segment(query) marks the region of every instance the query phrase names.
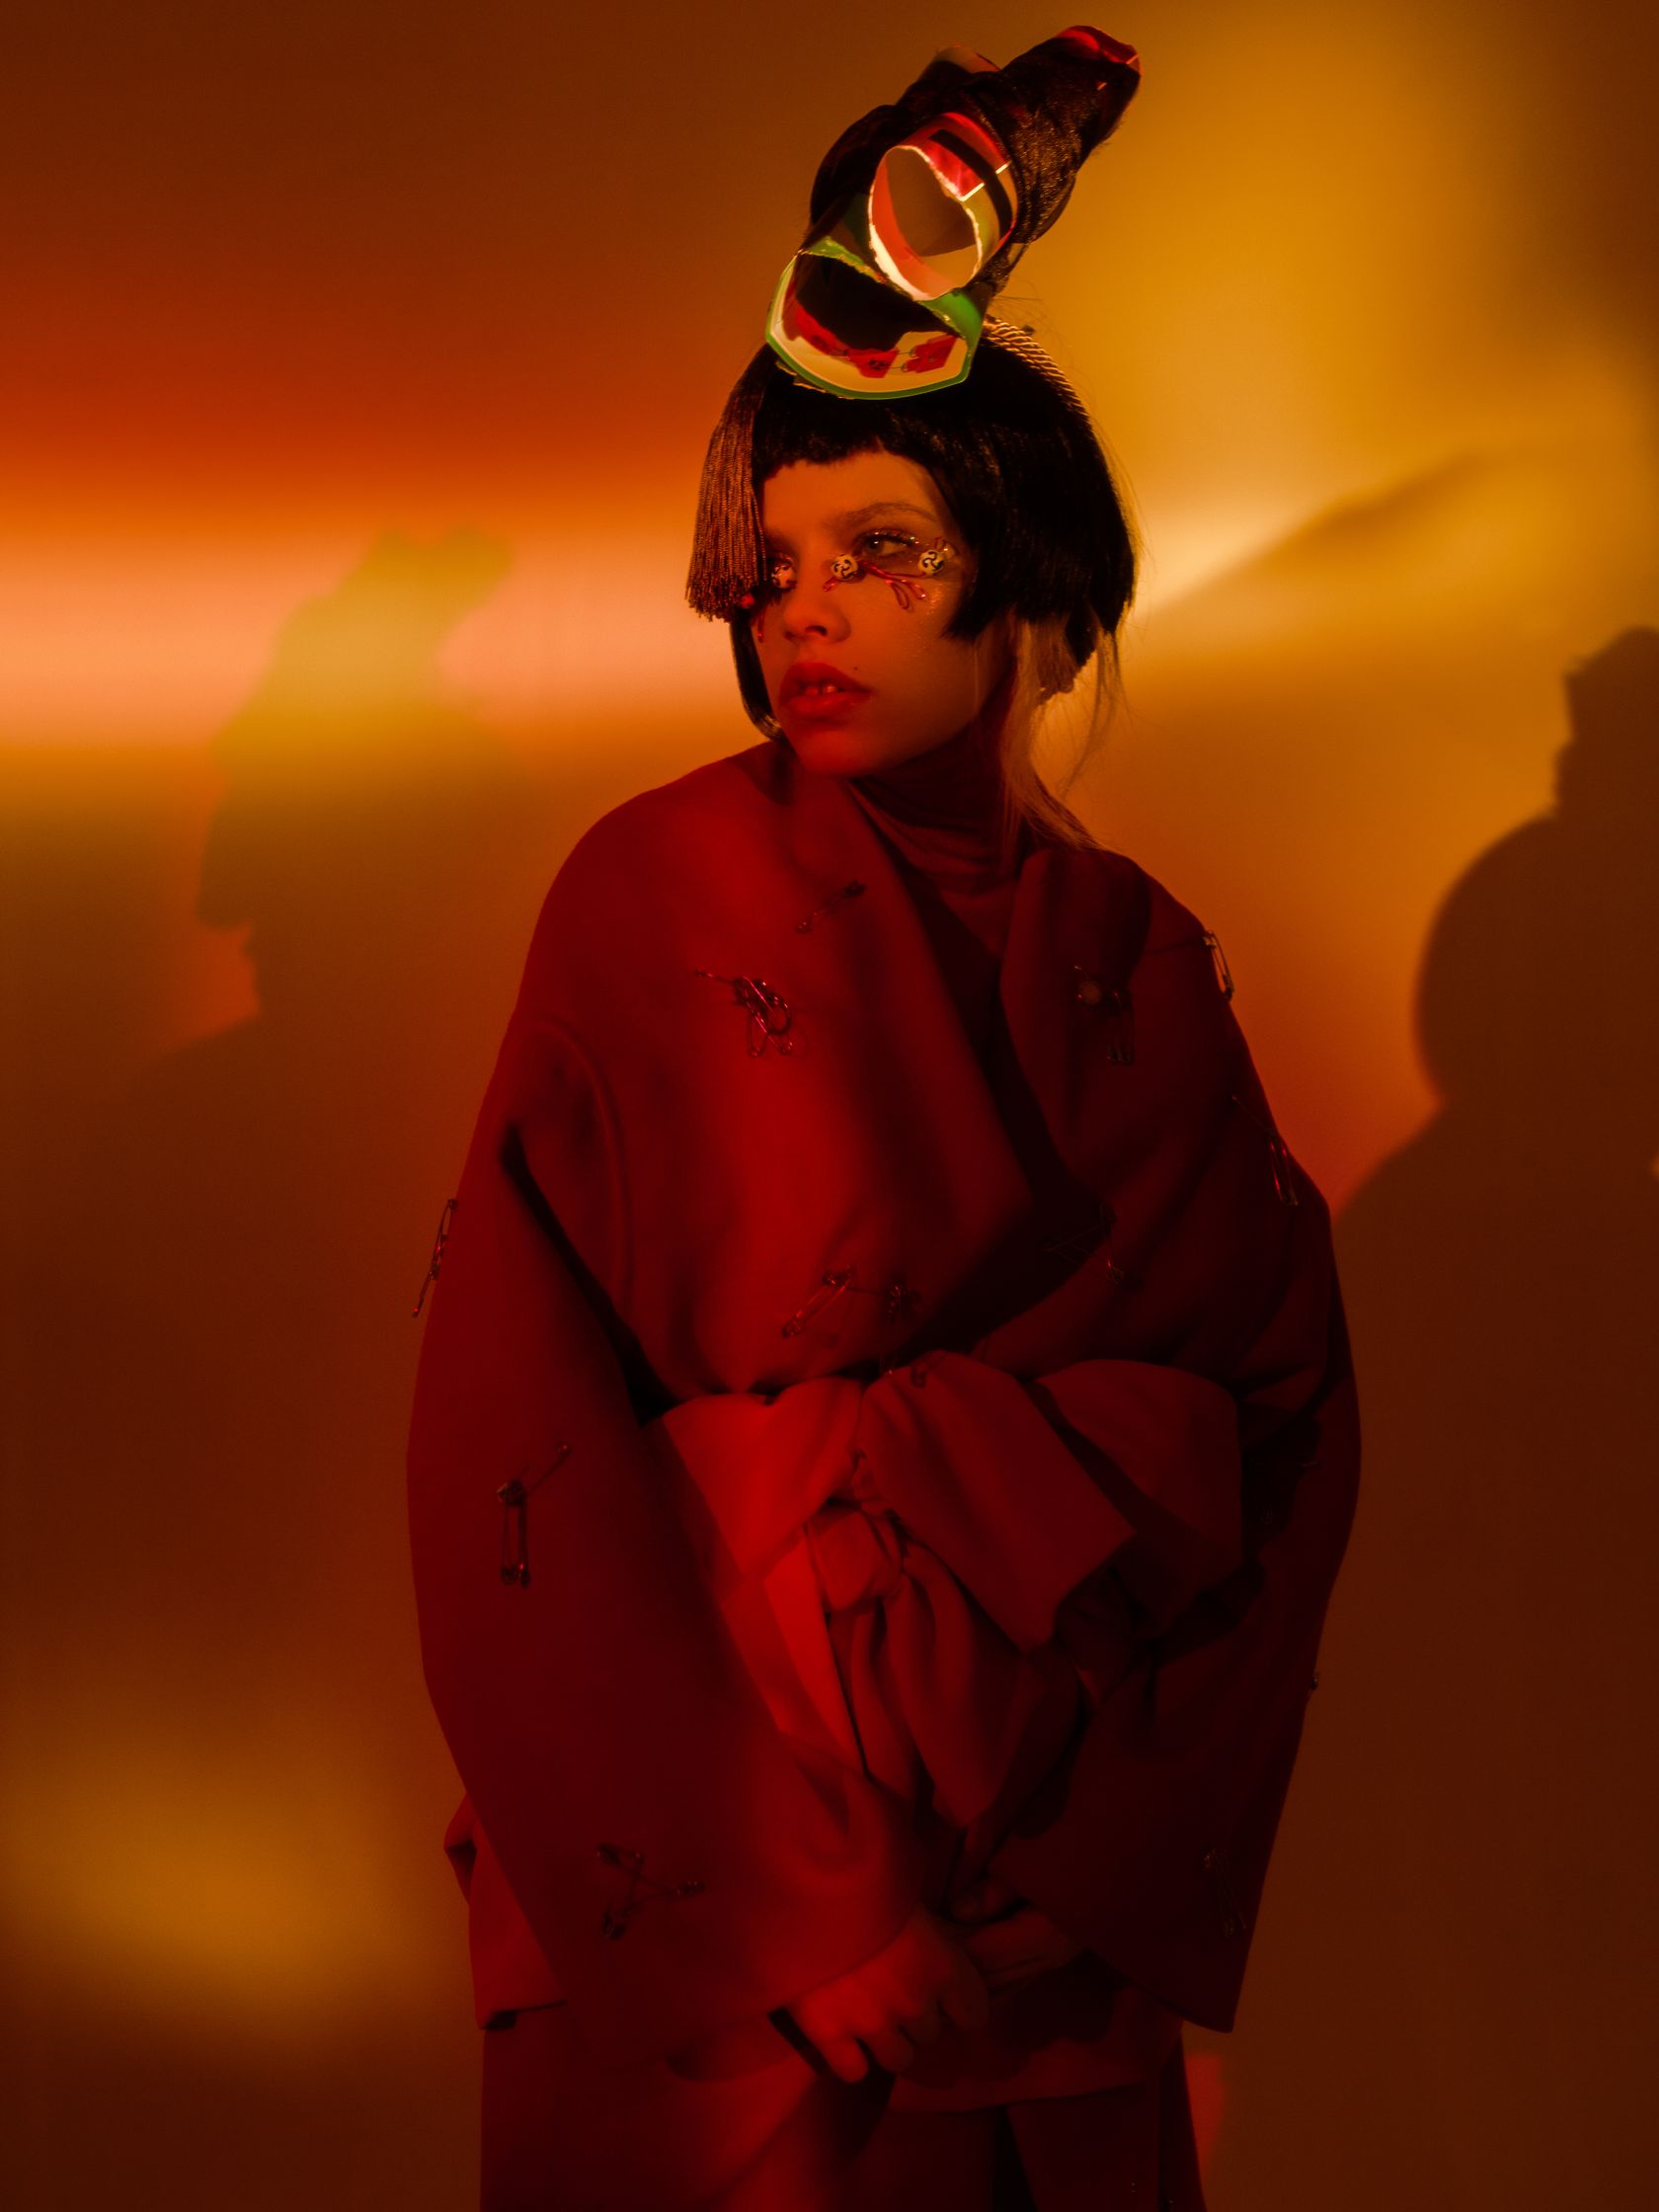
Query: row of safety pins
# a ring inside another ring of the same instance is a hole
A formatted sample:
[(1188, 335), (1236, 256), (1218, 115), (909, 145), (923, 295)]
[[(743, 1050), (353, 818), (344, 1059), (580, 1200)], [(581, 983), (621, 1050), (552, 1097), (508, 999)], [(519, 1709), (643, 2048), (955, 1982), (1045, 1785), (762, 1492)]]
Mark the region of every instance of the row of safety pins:
[[(694, 973), (727, 986), (749, 1016), (749, 1052), (755, 1058), (773, 1044), (781, 1055), (793, 1052), (797, 1041), (789, 1035), (794, 1014), (783, 995), (759, 977), (726, 977), (698, 968)], [(919, 1297), (898, 1278), (881, 1287), (852, 1285), (856, 1267), (827, 1272), (814, 1296), (781, 1326), (784, 1337), (798, 1336), (827, 1305), (848, 1289), (884, 1299), (884, 1319), (891, 1324), (915, 1308)], [(1126, 987), (1107, 989), (1096, 977), (1074, 965), (1075, 996), (1078, 1002), (1098, 1009), (1106, 1026), (1106, 1057), (1117, 1065), (1133, 1064), (1135, 1053), (1132, 997)], [(451, 1196), (442, 1210), (426, 1275), (412, 1313), (419, 1317), (431, 1285), (437, 1279), (457, 1200)], [(1290, 1204), (1298, 1203), (1289, 1171), (1289, 1154), (1276, 1131), (1268, 1128), (1277, 1193)], [(817, 918), (866, 888), (852, 879), (795, 925), (798, 931), (810, 931)], [(1232, 981), (1217, 937), (1205, 932), (1224, 997), (1232, 996)], [(1095, 1221), (1045, 1247), (1052, 1250), (1097, 1241), (1101, 1224)], [(1123, 1270), (1108, 1259), (1105, 1271), (1119, 1283), (1128, 1282)]]
[[(694, 974), (725, 986), (748, 1016), (747, 1040), (750, 1057), (761, 1057), (770, 1045), (785, 1057), (798, 1051), (801, 1040), (792, 1034), (794, 1013), (783, 993), (763, 978), (740, 974), (731, 977), (697, 967)], [(1120, 1065), (1133, 1064), (1135, 1057), (1133, 1002), (1128, 987), (1107, 988), (1098, 977), (1073, 964), (1075, 1000), (1098, 1011), (1107, 1060)], [(812, 931), (818, 919), (848, 899), (861, 895), (866, 887), (854, 879), (829, 897), (794, 925), (798, 934)], [(1232, 998), (1233, 983), (1218, 938), (1207, 930), (1203, 939), (1211, 951), (1224, 998)]]

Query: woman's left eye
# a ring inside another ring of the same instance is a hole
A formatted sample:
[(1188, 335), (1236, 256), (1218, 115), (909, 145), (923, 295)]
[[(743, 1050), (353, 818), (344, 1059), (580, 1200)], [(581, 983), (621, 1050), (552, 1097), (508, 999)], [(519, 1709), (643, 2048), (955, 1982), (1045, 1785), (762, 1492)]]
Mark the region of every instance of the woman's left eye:
[(916, 542), (914, 537), (907, 533), (891, 530), (878, 530), (865, 532), (859, 542), (861, 547), (870, 548), (883, 543), (896, 547), (914, 549)]

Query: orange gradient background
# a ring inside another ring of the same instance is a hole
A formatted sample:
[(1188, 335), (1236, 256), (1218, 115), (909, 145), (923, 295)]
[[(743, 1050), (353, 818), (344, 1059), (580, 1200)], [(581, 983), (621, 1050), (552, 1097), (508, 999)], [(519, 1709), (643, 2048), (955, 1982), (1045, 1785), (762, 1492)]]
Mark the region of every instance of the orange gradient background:
[[(679, 596), (703, 441), (799, 230), (818, 153), (951, 40), (1003, 59), (1063, 26), (1029, 5), (589, 14), (540, 5), (83, 8), (25, 6), (9, 52), (0, 472), (0, 731), (4, 737), (6, 2009), (2, 2188), (18, 2207), (458, 2208), (474, 2199), (476, 2063), (460, 1903), (437, 1844), (457, 1788), (421, 1689), (401, 1515), (416, 1297), (544, 887), (579, 830), (623, 796), (748, 745), (723, 636)], [(1655, 678), (1634, 632), (1659, 622), (1655, 18), (1632, 0), (1520, 0), (1148, 1), (1101, 27), (1141, 49), (1143, 91), (1001, 303), (1045, 338), (1091, 404), (1146, 534), (1145, 579), (1123, 639), (1127, 701), (1074, 806), (1218, 930), (1283, 1130), (1335, 1207), (1369, 1435), (1368, 1478), (1234, 2036), (1191, 2038), (1212, 2212), (1636, 2204), (1653, 1941), (1653, 1362), (1659, 1307)]]

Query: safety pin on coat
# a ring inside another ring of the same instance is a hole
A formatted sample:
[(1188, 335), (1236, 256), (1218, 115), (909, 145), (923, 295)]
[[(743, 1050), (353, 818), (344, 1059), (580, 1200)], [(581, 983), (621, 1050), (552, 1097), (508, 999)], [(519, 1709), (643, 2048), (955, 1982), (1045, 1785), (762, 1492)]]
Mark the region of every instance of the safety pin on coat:
[(1284, 1205), (1297, 1208), (1301, 1203), (1294, 1179), (1294, 1162), (1288, 1146), (1272, 1122), (1264, 1119), (1237, 1093), (1228, 1093), (1230, 1101), (1262, 1132), (1268, 1146), (1275, 1195)]
[(813, 930), (816, 920), (840, 904), (863, 894), (867, 886), (857, 880), (851, 880), (838, 890), (833, 892), (802, 919), (797, 921), (794, 926), (797, 933), (808, 933)]
[(412, 1318), (420, 1316), (430, 1287), (438, 1277), (449, 1228), (459, 1200), (451, 1196), (446, 1202), (441, 1214), (429, 1264), (428, 1272), (422, 1283), (417, 1301), (412, 1310)]
[(1132, 997), (1127, 986), (1108, 988), (1095, 976), (1073, 963), (1073, 973), (1076, 978), (1074, 995), (1078, 1002), (1098, 1010), (1104, 1033), (1106, 1058), (1115, 1064), (1132, 1065), (1135, 1059), (1135, 1041)]
[(633, 1918), (647, 1904), (659, 1901), (674, 1901), (698, 1895), (704, 1891), (704, 1881), (695, 1878), (675, 1884), (666, 1884), (647, 1877), (644, 1872), (645, 1858), (642, 1853), (608, 1843), (596, 1846), (595, 1856), (604, 1863), (625, 1873), (629, 1879), (626, 1895), (616, 1909), (605, 1909), (601, 1923), (601, 1932), (609, 1939), (619, 1939), (627, 1934)]
[(523, 1471), (499, 1487), (496, 1494), (504, 1506), (500, 1575), (504, 1584), (521, 1588), (529, 1585), (530, 1575), (527, 1547), (527, 1504), (529, 1496), (570, 1454), (572, 1448), (567, 1442), (555, 1444), (553, 1457), (528, 1483), (523, 1478)]
[(1211, 953), (1217, 976), (1218, 985), (1224, 1000), (1230, 1000), (1234, 992), (1233, 980), (1218, 936), (1213, 931), (1205, 930), (1204, 941)]
[(786, 1338), (801, 1334), (812, 1319), (846, 1289), (856, 1271), (854, 1265), (843, 1269), (827, 1271), (822, 1278), (822, 1287), (782, 1325), (781, 1334)]
[(789, 1035), (793, 1019), (792, 1011), (782, 994), (762, 979), (741, 975), (729, 977), (698, 968), (693, 973), (729, 986), (736, 1001), (748, 1012), (748, 1050), (750, 1057), (761, 1057), (770, 1043), (785, 1057), (793, 1052), (798, 1041)]
[(895, 1276), (880, 1285), (857, 1285), (853, 1280), (857, 1271), (854, 1263), (844, 1268), (826, 1271), (814, 1296), (782, 1325), (781, 1334), (787, 1337), (801, 1334), (812, 1320), (836, 1298), (849, 1290), (855, 1294), (876, 1297), (882, 1301), (882, 1320), (889, 1327), (915, 1312), (920, 1304), (920, 1293), (908, 1286), (903, 1277)]

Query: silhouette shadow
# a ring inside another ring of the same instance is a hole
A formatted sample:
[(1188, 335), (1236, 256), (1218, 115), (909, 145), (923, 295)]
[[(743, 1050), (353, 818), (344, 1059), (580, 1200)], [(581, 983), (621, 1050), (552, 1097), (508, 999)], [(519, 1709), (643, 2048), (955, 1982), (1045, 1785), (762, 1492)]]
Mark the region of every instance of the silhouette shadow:
[(1540, 805), (1560, 739), (1557, 671), (1612, 628), (1607, 609), (1630, 603), (1632, 557), (1615, 532), (1588, 528), (1584, 485), (1560, 455), (1521, 450), (1467, 453), (1322, 510), (1260, 551), (1154, 611), (1137, 648), (1128, 713), (1112, 735), (1102, 776), (1101, 833), (1158, 873), (1221, 933), (1238, 988), (1238, 1010), (1290, 1142), (1327, 1192), (1346, 1192), (1420, 1122), (1430, 1102), (1405, 1050), (1413, 970), (1443, 892), (1475, 851)]
[[(7, 1749), (31, 1915), (9, 1939), (8, 1988), (23, 2014), (6, 2157), (22, 2202), (164, 2202), (187, 2210), (382, 2203), (444, 2212), (476, 2192), (475, 2043), (467, 1997), (464, 1917), (437, 1845), (457, 1788), (421, 1686), (404, 1528), (403, 1452), (419, 1329), (410, 1314), (515, 988), (540, 898), (569, 844), (639, 762), (584, 747), (592, 765), (553, 781), (531, 772), (450, 692), (438, 659), (452, 628), (495, 591), (508, 563), (499, 544), (458, 530), (428, 546), (385, 535), (336, 588), (293, 613), (253, 695), (213, 743), (225, 790), (207, 833), (198, 911), (210, 926), (247, 929), (259, 1013), (159, 1060), (126, 1089), (20, 1244), (31, 1295), (12, 1340), (11, 1441), (18, 1462), (7, 1642), (27, 1710)], [(48, 942), (58, 994), (97, 1010), (103, 984)], [(88, 900), (117, 895), (89, 870)]]
[(1566, 677), (1572, 736), (1558, 758), (1555, 806), (1484, 851), (1446, 897), (1428, 940), (1418, 986), (1419, 1048), (1443, 1105), (1431, 1123), (1377, 1169), (1341, 1215), (1336, 1236), (1362, 1392), (1367, 1466), (1354, 1538), (1319, 1662), (1336, 1736), (1299, 1777), (1263, 1915), (1213, 2182), (1225, 2212), (1294, 2200), (1363, 2212), (1499, 2205), (1512, 2212), (1645, 2201), (1646, 2008), (1655, 1960), (1655, 1675), (1649, 1611), (1659, 1513), (1659, 1409), (1651, 1381), (1659, 1323), (1659, 1020), (1652, 981), (1659, 966), (1659, 631), (1626, 631)]

